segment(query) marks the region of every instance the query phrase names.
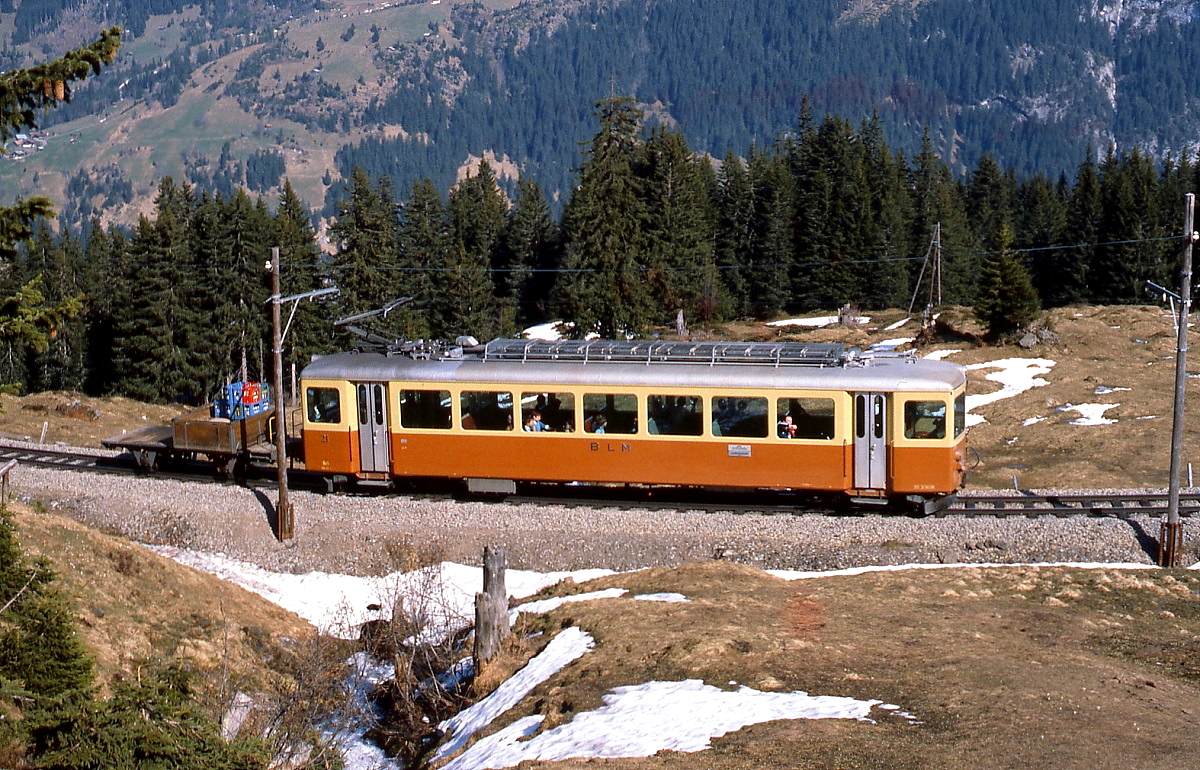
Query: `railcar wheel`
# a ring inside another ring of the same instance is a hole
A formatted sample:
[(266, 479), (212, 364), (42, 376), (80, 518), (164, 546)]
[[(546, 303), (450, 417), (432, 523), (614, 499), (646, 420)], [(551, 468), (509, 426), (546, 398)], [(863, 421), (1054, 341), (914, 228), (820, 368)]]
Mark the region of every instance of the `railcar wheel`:
[(157, 452), (149, 450), (138, 450), (136, 457), (137, 463), (140, 470), (146, 473), (151, 473), (158, 470), (159, 465)]

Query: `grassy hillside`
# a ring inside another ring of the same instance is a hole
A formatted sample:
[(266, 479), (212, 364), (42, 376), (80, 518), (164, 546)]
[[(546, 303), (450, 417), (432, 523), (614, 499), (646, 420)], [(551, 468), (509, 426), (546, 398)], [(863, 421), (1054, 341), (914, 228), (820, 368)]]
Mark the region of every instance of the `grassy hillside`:
[(214, 709), (222, 708), (236, 691), (272, 691), (283, 685), (289, 660), (314, 636), (314, 629), (302, 619), (245, 590), (186, 567), (121, 538), (110, 537), (43, 508), (12, 504), (20, 543), (29, 555), (46, 555), (78, 613), (80, 634), (96, 658), (98, 681), (106, 689), (114, 682), (136, 678), (139, 668), (152, 660), (155, 664), (177, 663), (198, 674), (203, 694)]

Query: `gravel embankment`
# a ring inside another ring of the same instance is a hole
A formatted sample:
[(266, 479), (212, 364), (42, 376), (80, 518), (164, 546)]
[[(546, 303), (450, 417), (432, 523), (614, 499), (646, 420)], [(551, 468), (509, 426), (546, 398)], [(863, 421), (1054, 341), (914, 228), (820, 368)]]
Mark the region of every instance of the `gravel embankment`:
[[(275, 494), (229, 486), (45, 470), (26, 466), (15, 469), (10, 491), (25, 502), (36, 502), (104, 531), (139, 541), (215, 551), (274, 570), (301, 572), (316, 570), (355, 574), (380, 574), (421, 561), (446, 559), (476, 564), (485, 543), (507, 548), (510, 567), (545, 571), (598, 567), (622, 570), (723, 558), (765, 568), (817, 570), (876, 564), (1085, 561), (1153, 563), (1148, 551), (1158, 534), (1158, 520), (1147, 517), (1128, 520), (1082, 517), (1040, 519), (979, 517), (913, 518), (891, 516), (755, 515), (700, 511), (652, 511), (618, 507), (592, 508), (460, 501), (404, 496), (357, 497), (293, 492), (296, 538), (282, 545), (275, 540), (269, 523)], [(1195, 562), (1194, 538), (1189, 538), (1184, 558)]]

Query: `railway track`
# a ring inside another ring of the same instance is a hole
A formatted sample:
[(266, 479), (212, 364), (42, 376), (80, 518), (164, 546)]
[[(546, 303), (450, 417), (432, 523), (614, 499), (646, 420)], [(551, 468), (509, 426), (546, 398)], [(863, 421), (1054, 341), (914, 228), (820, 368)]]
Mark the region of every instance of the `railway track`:
[[(586, 485), (572, 486), (532, 485), (505, 499), (512, 504), (549, 504), (588, 507), (618, 506), (721, 511), (783, 515), (829, 510), (830, 506), (815, 507), (811, 499), (787, 494), (772, 493), (748, 497), (744, 494), (678, 489), (602, 488)], [(1132, 491), (1110, 490), (1087, 493), (1043, 490), (1037, 493), (1013, 491), (999, 493), (967, 492), (932, 517), (1057, 517), (1086, 516), (1120, 518), (1139, 516), (1162, 517), (1167, 511), (1168, 497), (1165, 491)], [(251, 464), (237, 480), (215, 474), (211, 464), (200, 462), (179, 462), (147, 474), (129, 453), (120, 454), (76, 448), (54, 448), (0, 442), (0, 465), (14, 459), (20, 464), (82, 472), (146, 476), (197, 483), (232, 483), (255, 488), (267, 488), (275, 485), (274, 467)], [(291, 469), (288, 482), (295, 488), (324, 492), (328, 486), (323, 475)], [(1180, 516), (1200, 519), (1200, 493), (1189, 492), (1180, 494)], [(394, 490), (390, 485), (363, 484), (352, 489), (350, 493), (373, 494)], [(456, 493), (444, 483), (435, 490), (423, 489), (419, 493), (450, 497)], [(889, 510), (881, 507), (839, 511), (845, 515), (862, 515)]]

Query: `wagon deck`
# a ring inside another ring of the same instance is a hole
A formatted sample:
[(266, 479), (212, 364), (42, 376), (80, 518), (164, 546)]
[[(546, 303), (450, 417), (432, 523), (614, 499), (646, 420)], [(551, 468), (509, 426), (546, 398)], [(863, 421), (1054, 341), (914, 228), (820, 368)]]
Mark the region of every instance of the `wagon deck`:
[(210, 405), (176, 418), (167, 426), (149, 426), (101, 441), (106, 448), (130, 451), (144, 469), (151, 470), (162, 460), (189, 460), (200, 454), (208, 457), (223, 470), (230, 471), (237, 462), (245, 463), (255, 460), (274, 461), (276, 451), (273, 441), (274, 407), (244, 419), (212, 418)]

